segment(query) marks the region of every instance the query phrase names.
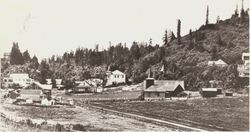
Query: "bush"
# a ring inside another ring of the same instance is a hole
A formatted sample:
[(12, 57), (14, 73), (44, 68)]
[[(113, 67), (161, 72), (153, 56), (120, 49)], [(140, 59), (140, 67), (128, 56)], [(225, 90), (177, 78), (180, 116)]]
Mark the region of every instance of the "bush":
[(55, 131), (64, 131), (64, 126), (58, 123), (57, 123), (55, 127)]
[(74, 126), (73, 124), (73, 128), (74, 130), (83, 131), (88, 131), (86, 130), (90, 127), (89, 126), (85, 126), (80, 124), (75, 124)]
[(29, 119), (26, 120), (27, 125), (32, 126), (33, 124), (33, 122)]

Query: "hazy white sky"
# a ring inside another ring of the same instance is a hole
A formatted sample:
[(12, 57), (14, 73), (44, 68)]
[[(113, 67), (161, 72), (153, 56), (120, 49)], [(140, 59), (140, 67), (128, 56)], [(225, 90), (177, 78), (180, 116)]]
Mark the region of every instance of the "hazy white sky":
[[(0, 0), (0, 54), (3, 55), (3, 52), (10, 52), (13, 41), (17, 41), (22, 52), (27, 49), (28, 49), (32, 57), (34, 54), (40, 58), (50, 57), (53, 54), (58, 54), (62, 55), (62, 52), (74, 50), (78, 47), (84, 47), (93, 48), (96, 43), (100, 44), (100, 48), (104, 47), (104, 48), (108, 47), (110, 41), (114, 44), (121, 42), (130, 46), (132, 41), (148, 41), (151, 37), (154, 43), (162, 44), (162, 39), (165, 29), (172, 30), (176, 33), (177, 19), (181, 19), (181, 31), (182, 35), (187, 34), (190, 28), (194, 30), (198, 28), (205, 23), (206, 7), (209, 4), (209, 18), (210, 22), (215, 22), (218, 15), (222, 19), (230, 18), (238, 3), (240, 10), (241, 6), (241, 0), (42, 0), (38, 1), (32, 0)], [(249, 8), (250, 2), (249, 0), (244, 1), (245, 9)]]

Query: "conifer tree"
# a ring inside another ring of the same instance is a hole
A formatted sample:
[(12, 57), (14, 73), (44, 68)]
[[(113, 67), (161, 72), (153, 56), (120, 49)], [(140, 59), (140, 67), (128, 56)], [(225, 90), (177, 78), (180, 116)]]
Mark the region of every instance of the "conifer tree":
[(209, 6), (207, 6), (206, 16), (206, 20), (205, 25), (208, 25), (209, 23)]
[(27, 49), (24, 53), (23, 51), (23, 56), (24, 62), (29, 62), (31, 59), (30, 55)]
[(165, 35), (164, 33), (163, 41), (164, 45), (167, 45), (168, 43), (168, 37), (167, 30), (165, 30)]
[(14, 42), (11, 50), (10, 57), (10, 64), (15, 65), (20, 65), (24, 64), (24, 60), (22, 54), (19, 49), (18, 43), (16, 43)]
[(177, 36), (178, 44), (181, 44), (181, 34), (180, 36), (181, 32), (181, 22), (182, 21), (178, 20), (177, 31)]

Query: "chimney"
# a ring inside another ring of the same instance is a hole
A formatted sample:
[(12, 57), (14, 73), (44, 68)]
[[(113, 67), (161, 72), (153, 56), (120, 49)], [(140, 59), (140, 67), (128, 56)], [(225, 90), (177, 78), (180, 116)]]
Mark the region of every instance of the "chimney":
[(154, 85), (154, 78), (146, 78), (145, 83), (145, 89), (146, 89), (151, 86)]

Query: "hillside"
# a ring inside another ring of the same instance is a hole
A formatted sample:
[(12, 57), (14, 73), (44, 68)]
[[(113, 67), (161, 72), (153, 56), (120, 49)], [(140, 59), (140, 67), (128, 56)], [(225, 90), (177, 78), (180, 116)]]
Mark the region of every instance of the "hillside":
[[(66, 52), (61, 56), (53, 56), (47, 60), (42, 62), (39, 67), (36, 65), (37, 61), (30, 60), (31, 63), (27, 63), (21, 66), (24, 70), (30, 72), (33, 79), (51, 78), (51, 77), (69, 80), (82, 80), (95, 77), (105, 79), (105, 73), (108, 69), (112, 71), (117, 69), (126, 73), (128, 79), (131, 79), (135, 83), (141, 83), (148, 75), (149, 71), (153, 72), (155, 79), (181, 80), (185, 80), (185, 88), (189, 90), (197, 90), (202, 87), (209, 87), (209, 80), (215, 80), (222, 81), (219, 87), (236, 91), (241, 90), (246, 85), (248, 85), (248, 78), (239, 78), (237, 71), (237, 64), (242, 63), (241, 56), (243, 52), (249, 52), (249, 18), (247, 13), (247, 17), (243, 19), (233, 16), (229, 19), (219, 21), (215, 24), (202, 25), (199, 29), (181, 37), (181, 42), (179, 45), (176, 38), (162, 46), (156, 45), (152, 47), (152, 40), (147, 43), (134, 42), (130, 48), (126, 47), (126, 44), (122, 44), (120, 43), (115, 46), (110, 46), (109, 49), (102, 51), (98, 51), (98, 44), (95, 49), (77, 48), (75, 52)], [(211, 60), (217, 60), (219, 59), (223, 60), (229, 65), (226, 67), (208, 67), (207, 62)], [(20, 70), (19, 66), (11, 65), (4, 71), (4, 75)], [(159, 71), (164, 65), (164, 72)]]
[[(235, 24), (234, 19), (227, 19), (229, 20), (221, 21), (216, 24), (210, 24), (207, 26), (203, 26), (198, 30), (191, 33), (181, 38), (181, 45), (178, 45), (176, 40), (173, 41), (159, 49), (145, 56), (140, 59), (139, 63), (135, 64), (134, 69), (136, 71), (141, 72), (139, 76), (139, 80), (143, 80), (147, 76), (143, 70), (142, 66), (146, 66), (148, 72), (151, 63), (152, 67), (151, 70), (155, 72), (155, 77), (159, 79), (180, 79), (185, 81), (186, 88), (192, 90), (196, 90), (201, 87), (205, 87), (208, 86), (208, 81), (214, 79), (224, 81), (221, 87), (234, 89), (240, 87), (238, 83), (239, 83), (240, 78), (238, 78), (237, 69), (237, 64), (241, 64), (241, 56), (243, 52), (249, 52), (249, 21), (239, 24)], [(229, 66), (224, 68), (216, 67), (208, 67), (207, 62), (211, 60), (216, 60), (221, 59), (225, 61)], [(160, 68), (164, 65), (165, 69), (165, 73), (161, 73)], [(159, 54), (164, 54), (164, 57), (161, 59)], [(247, 84), (247, 78), (240, 81), (245, 81)], [(213, 51), (213, 48), (216, 48), (216, 52)], [(198, 36), (196, 38), (193, 36)], [(213, 54), (215, 56), (213, 59)]]

